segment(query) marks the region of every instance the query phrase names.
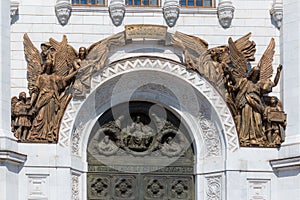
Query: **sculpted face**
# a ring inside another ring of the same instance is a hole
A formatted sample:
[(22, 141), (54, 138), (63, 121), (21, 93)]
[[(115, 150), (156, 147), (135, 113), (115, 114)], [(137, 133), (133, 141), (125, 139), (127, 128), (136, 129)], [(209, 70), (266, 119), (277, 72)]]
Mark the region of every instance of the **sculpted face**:
[(63, 6), (59, 7), (56, 9), (56, 13), (59, 21), (62, 25), (66, 25), (70, 17), (71, 11), (72, 10), (68, 7), (64, 7)]
[(26, 100), (26, 93), (24, 92), (20, 92), (19, 95), (19, 99), (24, 100)]
[(233, 14), (232, 10), (223, 9), (225, 10), (220, 10), (219, 13), (219, 19), (222, 24), (222, 26), (226, 28), (230, 27), (232, 19), (233, 19)]
[(79, 50), (79, 57), (81, 60), (85, 59), (86, 55), (86, 48), (84, 47), (80, 47)]
[(109, 8), (110, 18), (111, 16), (112, 21), (115, 26), (120, 26), (122, 23), (125, 13), (125, 8), (121, 5), (119, 6), (115, 5), (117, 6), (113, 6)]
[(165, 8), (164, 9), (164, 15), (166, 22), (167, 23), (169, 27), (173, 27), (176, 23), (177, 20), (179, 16), (179, 8), (176, 6), (169, 6)]

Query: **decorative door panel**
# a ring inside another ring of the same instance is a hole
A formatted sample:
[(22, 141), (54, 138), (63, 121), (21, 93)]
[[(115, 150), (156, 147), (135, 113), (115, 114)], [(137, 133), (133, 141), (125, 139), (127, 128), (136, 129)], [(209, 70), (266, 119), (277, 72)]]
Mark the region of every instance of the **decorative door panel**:
[(87, 181), (87, 198), (90, 200), (179, 200), (194, 200), (194, 158), (193, 141), (189, 136), (187, 129), (181, 124), (179, 119), (169, 111), (162, 107), (159, 110), (165, 109), (165, 117), (158, 112), (151, 113), (151, 108), (154, 104), (147, 102), (130, 102), (129, 115), (121, 112), (125, 110), (121, 104), (112, 111), (110, 110), (104, 113), (99, 119), (97, 124), (93, 129), (90, 135), (87, 151), (88, 170)]

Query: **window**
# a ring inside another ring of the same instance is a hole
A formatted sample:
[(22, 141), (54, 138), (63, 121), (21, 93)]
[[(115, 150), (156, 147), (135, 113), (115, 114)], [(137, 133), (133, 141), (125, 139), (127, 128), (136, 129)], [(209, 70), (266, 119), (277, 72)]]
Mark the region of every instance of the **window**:
[(126, 6), (135, 6), (140, 7), (138, 6), (145, 7), (158, 7), (160, 4), (160, 0), (126, 0)]
[(213, 3), (212, 0), (180, 0), (180, 5), (183, 7), (213, 7)]
[(101, 6), (105, 5), (105, 0), (72, 0), (72, 5), (78, 5), (87, 6), (91, 5), (96, 6), (98, 5)]

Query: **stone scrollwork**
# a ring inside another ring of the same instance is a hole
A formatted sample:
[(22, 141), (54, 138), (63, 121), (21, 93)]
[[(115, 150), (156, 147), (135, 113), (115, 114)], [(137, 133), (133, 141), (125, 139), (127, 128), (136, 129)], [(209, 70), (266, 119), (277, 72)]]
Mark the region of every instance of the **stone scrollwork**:
[(221, 142), (220, 140), (218, 132), (217, 134), (217, 129), (214, 123), (203, 116), (200, 116), (198, 120), (203, 133), (204, 142), (206, 146), (206, 151), (205, 156), (209, 157), (214, 156), (220, 156), (221, 154)]
[(72, 140), (72, 154), (78, 156), (79, 156), (80, 150), (80, 146), (79, 144), (82, 136), (82, 132), (85, 127), (85, 125), (81, 124), (80, 123), (78, 127), (76, 127), (76, 128), (73, 135)]
[(211, 177), (206, 177), (206, 185), (207, 183), (206, 190), (206, 200), (221, 200), (222, 198), (222, 177), (220, 176), (215, 176)]
[(180, 10), (180, 6), (178, 0), (166, 0), (164, 1), (163, 10), (163, 15), (165, 20), (167, 24), (170, 28), (174, 27), (178, 18), (179, 18)]
[(112, 21), (115, 26), (119, 26), (121, 25), (125, 15), (126, 9), (125, 4), (123, 0), (111, 0), (109, 6), (109, 14)]
[(234, 10), (235, 10), (233, 5), (232, 4), (231, 0), (220, 0), (217, 9), (218, 17), (220, 25), (225, 29), (230, 27), (232, 20), (234, 16)]
[(80, 200), (79, 195), (79, 176), (74, 174), (72, 174), (72, 200)]

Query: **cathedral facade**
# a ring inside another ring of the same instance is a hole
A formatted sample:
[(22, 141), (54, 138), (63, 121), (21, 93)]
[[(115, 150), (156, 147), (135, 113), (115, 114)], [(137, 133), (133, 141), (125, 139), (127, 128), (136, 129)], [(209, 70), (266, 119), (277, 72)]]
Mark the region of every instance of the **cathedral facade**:
[(225, 200), (256, 199), (275, 200), (300, 198), (300, 145), (299, 86), (298, 69), (300, 64), (299, 53), (299, 2), (290, 0), (196, 0), (192, 1), (156, 0), (48, 0), (5, 0), (0, 3), (1, 15), (0, 46), (1, 51), (0, 158), (0, 199), (44, 199), (55, 200), (59, 199), (144, 200), (204, 200), (219, 199)]

